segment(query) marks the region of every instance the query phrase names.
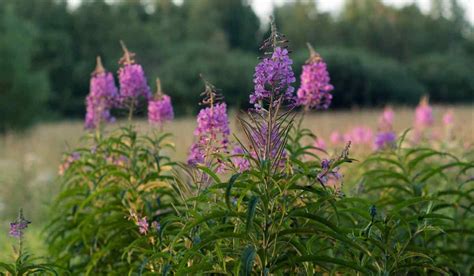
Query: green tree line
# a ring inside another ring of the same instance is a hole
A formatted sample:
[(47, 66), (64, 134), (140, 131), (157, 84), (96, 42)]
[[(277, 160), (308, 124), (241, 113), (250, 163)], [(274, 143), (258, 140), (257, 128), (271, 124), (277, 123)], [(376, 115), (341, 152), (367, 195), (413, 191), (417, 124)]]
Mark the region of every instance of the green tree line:
[[(38, 118), (78, 118), (84, 115), (84, 97), (88, 93), (89, 77), (94, 67), (95, 57), (100, 54), (108, 71), (117, 71), (121, 51), (119, 40), (125, 41), (129, 49), (137, 54), (137, 61), (144, 66), (151, 86), (157, 76), (161, 77), (165, 92), (171, 95), (178, 115), (195, 113), (199, 94), (202, 89), (199, 74), (203, 74), (221, 88), (227, 102), (234, 107), (244, 107), (252, 87), (252, 75), (259, 53), (257, 48), (268, 28), (254, 12), (247, 0), (185, 0), (180, 2), (169, 0), (125, 0), (119, 1), (87, 0), (72, 8), (65, 0), (2, 0), (0, 6), (0, 132), (17, 127), (26, 126)], [(335, 88), (334, 107), (377, 106), (388, 102), (393, 103), (414, 104), (422, 94), (429, 94), (434, 102), (473, 102), (474, 76), (471, 65), (474, 60), (474, 27), (465, 19), (465, 12), (456, 0), (432, 0), (430, 13), (422, 13), (417, 5), (395, 8), (384, 4), (379, 0), (346, 0), (344, 7), (337, 15), (321, 12), (314, 1), (291, 1), (274, 9), (274, 17), (281, 30), (289, 39), (295, 63), (294, 70), (298, 76), (307, 55), (306, 42), (312, 43), (325, 59)]]

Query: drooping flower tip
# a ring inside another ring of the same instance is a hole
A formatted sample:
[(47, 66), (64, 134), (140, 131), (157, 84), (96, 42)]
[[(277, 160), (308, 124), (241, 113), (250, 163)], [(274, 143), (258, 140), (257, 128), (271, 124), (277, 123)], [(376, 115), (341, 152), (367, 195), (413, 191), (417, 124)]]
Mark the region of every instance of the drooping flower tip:
[(379, 132), (375, 137), (374, 144), (374, 148), (375, 150), (379, 150), (387, 148), (392, 148), (395, 146), (396, 138), (396, 134), (392, 131), (388, 131), (386, 132)]
[(283, 101), (287, 101), (291, 103), (295, 102), (294, 88), (292, 85), (296, 80), (291, 66), (293, 62), (288, 55), (288, 50), (277, 46), (270, 57), (266, 57), (255, 67), (254, 81), (254, 91), (250, 96), (250, 103), (254, 105), (256, 109), (260, 109), (264, 101), (268, 101), (272, 98), (275, 102), (279, 100)]
[(333, 95), (329, 93), (335, 88), (330, 83), (330, 79), (326, 64), (322, 58), (316, 53), (312, 47), (308, 44), (310, 51), (310, 57), (304, 66), (301, 76), (301, 85), (297, 92), (297, 104), (303, 106), (307, 109), (327, 109), (331, 103)]
[(424, 96), (421, 100), (415, 111), (415, 126), (419, 128), (423, 128), (428, 127), (432, 125), (434, 121), (433, 116), (433, 112), (431, 107), (429, 103), (428, 97)]

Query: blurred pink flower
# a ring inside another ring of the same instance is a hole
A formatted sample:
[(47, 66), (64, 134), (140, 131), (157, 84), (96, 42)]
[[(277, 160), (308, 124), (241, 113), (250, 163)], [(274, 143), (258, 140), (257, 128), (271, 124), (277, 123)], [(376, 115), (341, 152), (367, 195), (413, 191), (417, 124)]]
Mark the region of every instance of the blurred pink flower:
[(323, 138), (318, 137), (318, 138), (315, 139), (314, 143), (314, 147), (324, 150), (327, 150), (327, 146)]
[(432, 109), (429, 103), (428, 97), (424, 96), (421, 100), (415, 111), (415, 127), (419, 129), (422, 129), (431, 126), (434, 122)]
[(364, 126), (359, 126), (353, 128), (349, 135), (351, 139), (351, 142), (355, 144), (369, 144), (371, 143), (373, 138), (373, 134), (372, 130), (368, 127)]
[(392, 129), (393, 127), (394, 116), (394, 112), (392, 108), (388, 106), (387, 106), (379, 118), (379, 127), (381, 130), (388, 131)]
[(447, 127), (452, 126), (454, 122), (454, 115), (453, 110), (449, 109), (451, 110), (446, 111), (444, 115), (443, 116), (443, 124)]
[(336, 145), (338, 144), (342, 144), (346, 141), (344, 141), (344, 137), (341, 133), (337, 131), (333, 131), (330, 136), (330, 140), (332, 144)]

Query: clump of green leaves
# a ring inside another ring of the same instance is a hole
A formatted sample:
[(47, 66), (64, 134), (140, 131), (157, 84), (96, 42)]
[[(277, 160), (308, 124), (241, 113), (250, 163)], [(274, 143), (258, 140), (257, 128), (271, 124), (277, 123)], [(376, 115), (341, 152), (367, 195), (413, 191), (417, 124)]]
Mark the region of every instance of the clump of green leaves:
[(87, 146), (78, 149), (68, 157), (62, 167), (64, 172), (61, 178), (62, 190), (58, 197), (52, 210), (53, 219), (48, 227), (50, 252), (57, 257), (58, 263), (64, 266), (73, 273), (98, 274), (118, 273), (123, 274), (144, 269), (145, 259), (140, 248), (147, 248), (158, 243), (154, 235), (158, 232), (163, 219), (170, 213), (174, 213), (173, 206), (176, 202), (169, 181), (173, 179), (171, 172), (174, 163), (164, 155), (164, 149), (173, 147), (166, 134), (155, 134), (148, 136), (140, 136), (132, 127), (120, 129), (105, 137), (89, 137)]

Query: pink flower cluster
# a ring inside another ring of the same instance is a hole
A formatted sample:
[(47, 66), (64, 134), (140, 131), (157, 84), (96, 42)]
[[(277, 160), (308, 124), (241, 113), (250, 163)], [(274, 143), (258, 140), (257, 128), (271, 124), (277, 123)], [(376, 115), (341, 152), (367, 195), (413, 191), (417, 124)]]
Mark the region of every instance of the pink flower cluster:
[(120, 97), (121, 103), (125, 105), (130, 104), (137, 105), (140, 98), (141, 99), (150, 100), (152, 97), (151, 91), (149, 87), (142, 67), (138, 64), (124, 64), (119, 70)]
[(395, 116), (394, 113), (393, 109), (390, 107), (385, 107), (385, 108), (382, 114), (379, 118), (379, 128), (382, 130), (390, 130), (393, 128), (394, 116)]
[(90, 92), (86, 99), (86, 109), (85, 128), (90, 129), (94, 129), (100, 126), (101, 123), (106, 122), (112, 122), (116, 119), (111, 115), (110, 110), (116, 105), (118, 98), (118, 93), (113, 76), (110, 72), (106, 72), (101, 62), (100, 56), (97, 59), (97, 65), (95, 70), (92, 74), (90, 82)]
[(311, 56), (307, 62), (303, 67), (301, 78), (301, 85), (297, 92), (297, 101), (299, 105), (303, 105), (308, 109), (327, 109), (331, 102), (333, 96), (329, 93), (335, 88), (329, 83), (330, 79), (326, 64), (322, 58), (310, 47)]
[(148, 108), (148, 121), (153, 124), (163, 125), (165, 121), (170, 121), (174, 118), (174, 114), (171, 102), (171, 98), (167, 95), (163, 95), (163, 96), (156, 98), (153, 100), (149, 101)]
[(434, 121), (432, 108), (429, 104), (428, 98), (427, 97), (423, 97), (420, 102), (415, 111), (415, 127), (422, 129), (428, 127), (432, 125)]
[(227, 113), (227, 107), (225, 103), (217, 103), (201, 110), (197, 117), (197, 126), (193, 134), (197, 137), (197, 140), (191, 147), (188, 157), (188, 164), (193, 165), (201, 164), (205, 163), (207, 158), (214, 154), (225, 153), (228, 151), (228, 147), (230, 131)]
[(161, 88), (158, 87), (157, 97), (152, 100), (152, 95), (146, 79), (144, 71), (141, 65), (135, 63), (134, 58), (134, 53), (129, 52), (123, 43), (124, 56), (118, 61), (122, 65), (118, 72), (120, 90), (116, 87), (113, 75), (109, 72), (106, 72), (101, 62), (100, 57), (97, 58), (97, 65), (95, 70), (92, 74), (90, 82), (90, 92), (86, 99), (87, 110), (85, 120), (85, 128), (90, 129), (96, 129), (103, 123), (109, 123), (116, 120), (111, 114), (111, 109), (115, 107), (124, 108), (129, 108), (131, 115), (142, 99), (149, 103), (148, 109), (149, 123), (156, 124), (162, 125), (165, 121), (173, 120), (174, 115), (170, 97), (161, 93)]

